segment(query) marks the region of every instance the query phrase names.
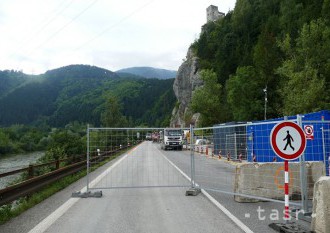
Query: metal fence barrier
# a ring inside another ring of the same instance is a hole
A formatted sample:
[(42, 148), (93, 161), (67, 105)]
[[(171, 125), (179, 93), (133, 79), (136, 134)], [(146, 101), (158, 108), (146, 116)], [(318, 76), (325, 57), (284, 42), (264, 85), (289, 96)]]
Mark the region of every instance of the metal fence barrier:
[[(161, 150), (162, 136), (162, 128), (88, 128), (87, 133), (88, 142), (87, 161), (87, 169), (88, 173), (87, 178), (87, 185), (88, 189), (98, 189), (135, 188), (158, 187), (189, 187), (189, 181), (185, 179), (163, 154), (165, 150)], [(101, 181), (91, 187), (90, 183), (89, 172), (93, 164), (89, 159), (91, 153), (108, 151), (116, 147), (121, 147), (125, 145), (131, 145), (134, 147), (119, 159), (117, 163), (109, 168)]]
[[(234, 123), (224, 124), (206, 128), (193, 128), (193, 142), (204, 140), (208, 143), (202, 146), (196, 145), (193, 151), (195, 160), (195, 169), (194, 174), (196, 183), (201, 188), (233, 195), (235, 196), (235, 200), (241, 202), (254, 202), (258, 200), (262, 200), (278, 202), (284, 202), (284, 165), (283, 160), (276, 156), (271, 147), (270, 142), (270, 133), (274, 126), (281, 121), (269, 121), (265, 122), (243, 123)], [(296, 123), (307, 133), (305, 134), (312, 133), (307, 140), (306, 150), (299, 159), (290, 161), (289, 165), (290, 181), (290, 204), (302, 208), (305, 212), (309, 212), (311, 208), (309, 200), (313, 198), (313, 186), (320, 176), (329, 174), (330, 138), (330, 121), (304, 121), (298, 115), (297, 119), (289, 120)], [(312, 129), (313, 133), (307, 130)]]
[[(261, 200), (284, 203), (284, 165), (283, 160), (276, 156), (270, 144), (270, 134), (274, 126), (282, 121), (270, 121), (243, 123), (233, 123), (218, 125), (213, 127), (182, 129), (185, 133), (182, 142), (182, 152), (165, 151), (162, 144), (161, 128), (88, 128), (87, 135), (88, 142), (87, 161), (87, 173), (94, 164), (89, 159), (90, 153), (100, 153), (113, 150), (124, 145), (132, 145), (133, 149), (128, 152), (111, 167), (107, 170), (106, 174), (98, 184), (90, 185), (89, 176), (87, 176), (87, 188), (93, 189), (133, 188), (148, 187), (189, 187), (215, 191), (231, 195), (239, 202), (253, 202)], [(307, 212), (311, 210), (310, 201), (313, 196), (313, 186), (320, 176), (329, 174), (330, 140), (330, 121), (305, 121), (298, 115), (296, 119), (288, 120), (296, 123), (306, 132), (307, 142), (305, 152), (297, 159), (289, 162), (289, 184), (290, 190), (289, 197), (290, 205), (297, 206)], [(184, 170), (191, 177), (190, 182), (174, 167)], [(291, 146), (295, 146), (294, 141)]]

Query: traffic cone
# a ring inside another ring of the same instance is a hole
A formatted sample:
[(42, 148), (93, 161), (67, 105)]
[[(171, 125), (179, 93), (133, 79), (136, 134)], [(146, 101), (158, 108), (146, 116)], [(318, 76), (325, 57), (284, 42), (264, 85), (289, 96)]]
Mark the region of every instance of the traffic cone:
[(241, 164), (242, 160), (242, 154), (240, 152), (239, 157), (239, 161)]

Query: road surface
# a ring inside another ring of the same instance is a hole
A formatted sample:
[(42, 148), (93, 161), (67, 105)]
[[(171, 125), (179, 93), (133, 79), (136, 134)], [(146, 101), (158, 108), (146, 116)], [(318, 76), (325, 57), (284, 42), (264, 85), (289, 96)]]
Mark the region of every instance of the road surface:
[[(151, 142), (144, 142), (134, 150), (92, 173), (89, 179), (99, 181), (90, 183), (91, 187), (96, 188), (103, 187), (103, 198), (70, 198), (71, 193), (84, 188), (87, 180), (83, 179), (77, 182), (14, 219), (0, 227), (0, 232), (13, 233), (24, 232), (52, 232), (56, 233), (91, 232), (176, 232), (228, 232), (232, 233), (244, 231), (222, 211), (207, 198), (203, 195), (194, 196), (184, 196), (187, 189), (179, 186), (190, 186), (189, 181), (170, 163), (166, 157), (168, 155), (185, 157), (185, 153), (169, 151), (165, 153), (158, 149), (158, 145)], [(185, 161), (188, 165), (190, 160)]]
[[(254, 232), (259, 233), (270, 232), (268, 233), (277, 232), (269, 228), (269, 224), (274, 223), (284, 222), (283, 217), (284, 204), (272, 202), (244, 203), (238, 203), (234, 201), (234, 196), (231, 194), (225, 194), (225, 192), (233, 192), (234, 188), (233, 186), (234, 182), (235, 165), (196, 153), (195, 152), (196, 181), (202, 188), (206, 188), (206, 192), (212, 196), (217, 201), (232, 214), (236, 217), (245, 225)], [(162, 153), (184, 172), (190, 175), (190, 151), (184, 151), (178, 156), (178, 151), (167, 151)], [(310, 223), (300, 220), (296, 221), (296, 216), (292, 217), (292, 221), (306, 228), (310, 228)]]

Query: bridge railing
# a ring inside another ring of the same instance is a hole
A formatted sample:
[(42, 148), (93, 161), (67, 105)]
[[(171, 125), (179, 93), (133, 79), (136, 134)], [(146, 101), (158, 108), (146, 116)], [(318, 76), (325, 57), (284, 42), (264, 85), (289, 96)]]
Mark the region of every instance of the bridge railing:
[[(27, 178), (19, 183), (12, 185), (0, 190), (0, 206), (7, 204), (21, 197), (29, 195), (54, 182), (59, 179), (85, 169), (87, 161), (84, 158), (85, 155), (80, 155), (78, 156), (59, 160), (51, 161), (47, 163), (33, 165), (23, 168), (3, 173), (0, 174), (0, 178), (2, 178), (24, 172), (28, 172)], [(110, 151), (105, 151), (101, 153), (95, 153), (90, 160), (90, 162), (99, 163), (110, 157), (118, 152), (127, 149), (131, 146), (119, 146)], [(53, 166), (53, 170), (44, 174), (36, 175), (38, 169), (47, 167), (48, 166)], [(71, 164), (63, 166), (60, 164), (66, 164), (62, 162), (70, 161), (74, 161)]]
[(45, 163), (39, 164), (32, 164), (26, 167), (18, 169), (3, 173), (0, 173), (0, 178), (2, 178), (13, 175), (18, 174), (23, 172), (27, 172), (27, 178), (32, 178), (34, 177), (37, 170), (41, 168), (52, 166), (53, 166), (55, 170), (59, 169), (61, 165), (61, 164), (65, 164), (62, 162), (72, 161), (68, 164), (71, 164), (82, 160), (85, 155), (78, 155), (69, 158), (56, 160)]

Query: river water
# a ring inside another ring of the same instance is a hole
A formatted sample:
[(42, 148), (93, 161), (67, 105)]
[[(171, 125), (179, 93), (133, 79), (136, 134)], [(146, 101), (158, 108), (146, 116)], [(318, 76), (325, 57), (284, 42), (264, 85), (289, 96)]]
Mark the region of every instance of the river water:
[[(29, 166), (29, 164), (33, 164), (34, 163), (41, 157), (46, 153), (44, 152), (32, 152), (34, 153), (23, 154), (19, 154), (1, 157), (0, 158), (0, 173), (8, 172), (14, 170), (15, 170)], [(0, 179), (0, 189), (4, 188), (10, 182), (14, 180), (19, 177), (20, 174), (17, 174), (9, 176), (1, 178)]]

